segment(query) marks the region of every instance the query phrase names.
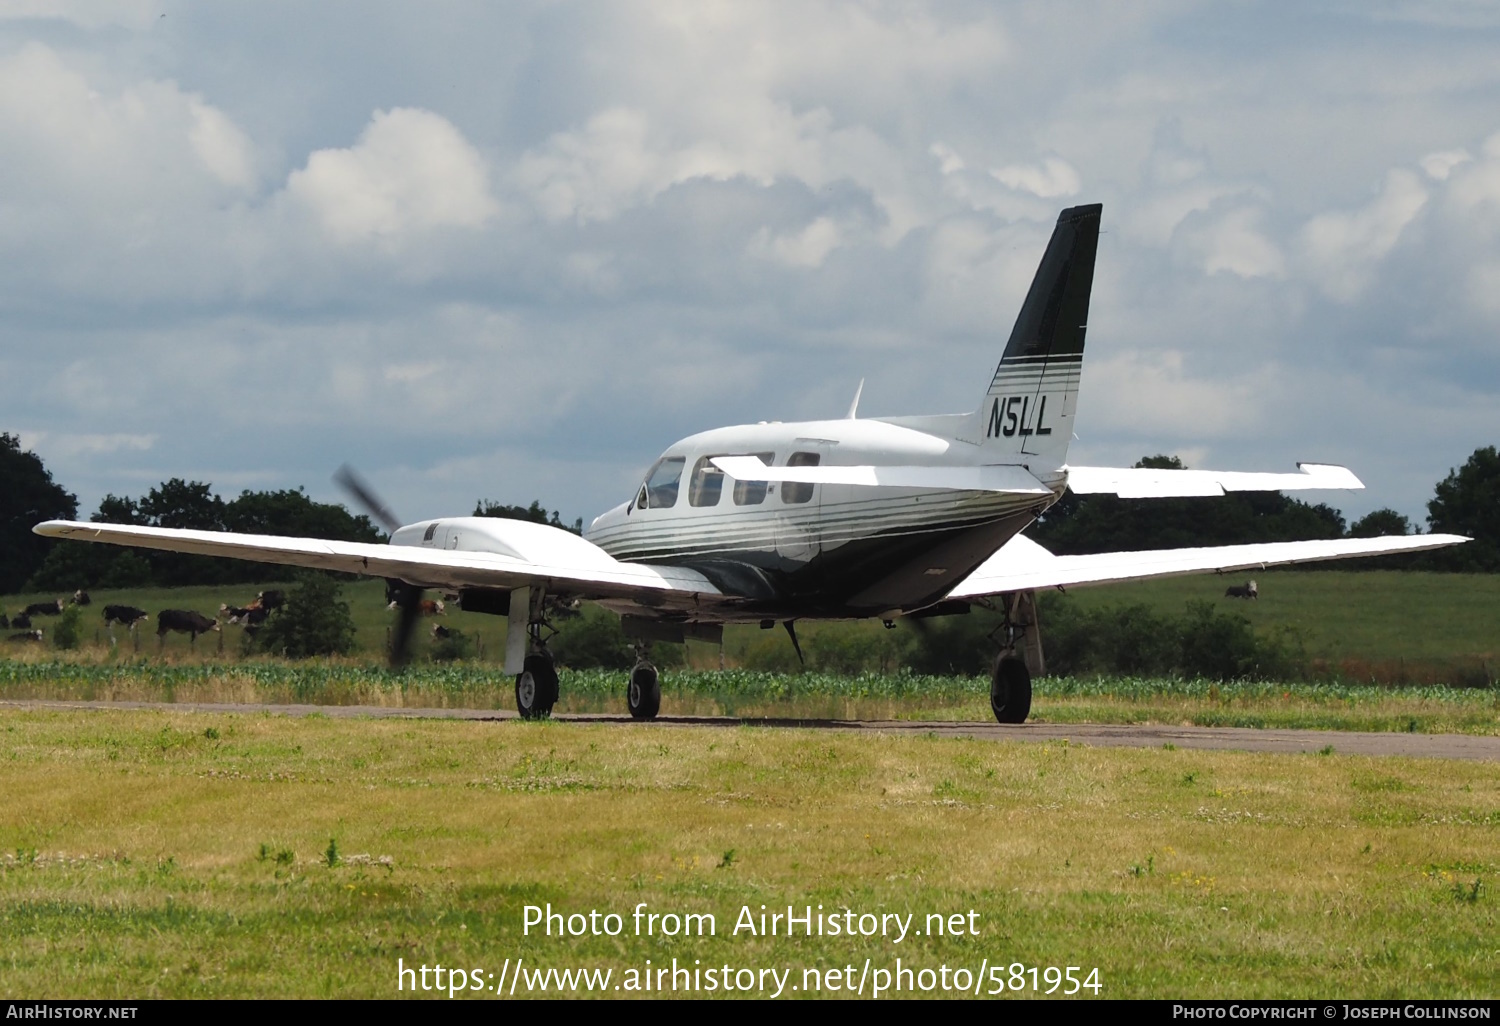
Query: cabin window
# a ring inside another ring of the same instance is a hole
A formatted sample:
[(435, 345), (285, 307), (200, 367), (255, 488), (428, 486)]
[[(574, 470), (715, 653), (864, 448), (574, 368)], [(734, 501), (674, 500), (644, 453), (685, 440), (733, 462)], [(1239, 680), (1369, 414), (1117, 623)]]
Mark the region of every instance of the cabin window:
[[(786, 482), (782, 488), (782, 498), (785, 503), (792, 504), (808, 503), (811, 499), (815, 485), (808, 483)], [(795, 452), (788, 459), (786, 467), (814, 467), (820, 464), (821, 453)]]
[(711, 463), (712, 456), (704, 456), (696, 462), (689, 484), (689, 504), (695, 507), (715, 507), (720, 501), (725, 474)]
[(426, 529), (423, 536), (423, 541), (428, 542), (432, 541), (438, 524), (437, 522), (432, 522)]
[[(733, 500), (736, 505), (756, 505), (762, 503), (766, 498), (769, 481), (750, 481), (736, 480), (733, 490)], [(764, 452), (750, 454), (761, 461), (766, 467), (772, 465), (774, 461), (774, 453)]]
[(685, 464), (685, 457), (672, 457), (659, 460), (648, 474), (643, 489), (644, 501), (639, 504), (644, 508), (668, 508), (674, 506), (677, 500), (681, 477)]

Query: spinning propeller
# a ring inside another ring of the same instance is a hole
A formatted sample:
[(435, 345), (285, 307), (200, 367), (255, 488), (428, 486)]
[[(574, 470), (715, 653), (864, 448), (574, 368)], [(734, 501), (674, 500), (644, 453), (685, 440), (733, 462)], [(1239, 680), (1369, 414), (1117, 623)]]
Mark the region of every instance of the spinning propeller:
[[(408, 662), (410, 642), (421, 612), (422, 589), (399, 579), (388, 579), (388, 591), (393, 594), (399, 610), (399, 618), (393, 635), (389, 659), (393, 668), (400, 668)], [(334, 475), (334, 481), (349, 493), (366, 512), (392, 535), (402, 526), (401, 522), (350, 465), (344, 464)]]

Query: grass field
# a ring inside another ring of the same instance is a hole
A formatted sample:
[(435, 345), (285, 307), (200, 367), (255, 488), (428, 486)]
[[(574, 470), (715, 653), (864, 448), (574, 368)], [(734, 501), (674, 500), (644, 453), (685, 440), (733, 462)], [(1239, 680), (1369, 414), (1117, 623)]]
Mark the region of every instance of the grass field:
[[(842, 968), (924, 969), (1005, 965), (1042, 967), (1097, 969), (1103, 997), (1492, 997), (1500, 968), (1500, 915), (1494, 885), (1500, 862), (1500, 777), (1491, 764), (1032, 745), (749, 728), (303, 719), (148, 712), (63, 712), (0, 710), (8, 757), (0, 765), (0, 988), (14, 997), (396, 996), (397, 964), (462, 966), (488, 987), (506, 967), (611, 969), (607, 994), (647, 964), (789, 970), (784, 996), (807, 996), (814, 968), (822, 985), (844, 985)], [(731, 932), (741, 912), (790, 906), (878, 915), (960, 914), (963, 936), (767, 937)], [(555, 912), (621, 914), (620, 937), (523, 935), (524, 906), (551, 903)], [(650, 913), (713, 913), (713, 937), (633, 936), (631, 911), (643, 902)]]
[[(1278, 571), (1258, 574), (1261, 598), (1254, 602), (1224, 599), (1225, 577), (1199, 576), (1078, 589), (1050, 599), (1089, 607), (1143, 603), (1162, 615), (1180, 615), (1189, 601), (1206, 601), (1249, 619), (1259, 630), (1290, 629), (1301, 639), (1316, 676), (1401, 683), (1467, 682), (1494, 678), (1500, 662), (1500, 576), (1400, 572)], [(213, 615), (222, 603), (241, 605), (253, 598), (260, 585), (98, 591), (85, 619), (85, 646), (106, 651), (109, 642), (98, 615), (104, 604), (123, 603), (147, 609), (186, 608)], [(733, 626), (727, 630), (723, 654), (726, 666), (793, 671), (797, 663), (783, 632)], [(383, 582), (363, 579), (343, 587), (356, 626), (358, 651), (374, 658), (385, 650), (392, 615), (385, 607)], [(878, 623), (801, 623), (798, 630), (809, 652), (816, 654), (825, 637), (870, 652), (868, 669), (894, 670), (892, 640)], [(504, 618), (450, 609), (441, 622), (476, 640), (480, 662), (502, 662), (506, 629)], [(199, 639), (193, 647), (185, 636), (170, 635), (162, 653), (176, 660), (215, 660), (238, 652), (240, 628), (227, 626), (222, 634)], [(719, 667), (719, 647), (692, 643), (687, 650), (689, 666), (705, 669)], [(132, 655), (157, 655), (152, 623), (135, 640), (117, 631)], [(19, 595), (0, 597), (0, 609), (13, 613), (29, 603), (57, 596)], [(426, 644), (425, 625), (417, 644), (419, 657)]]

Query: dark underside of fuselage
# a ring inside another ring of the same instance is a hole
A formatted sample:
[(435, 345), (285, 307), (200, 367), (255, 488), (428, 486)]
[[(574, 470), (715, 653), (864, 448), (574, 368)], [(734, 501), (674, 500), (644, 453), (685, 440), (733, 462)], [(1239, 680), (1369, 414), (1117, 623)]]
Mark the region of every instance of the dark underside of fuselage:
[(948, 527), (939, 524), (918, 533), (889, 533), (842, 543), (788, 569), (787, 562), (770, 553), (664, 558), (658, 561), (690, 568), (703, 574), (727, 596), (733, 596), (734, 619), (858, 618), (914, 612), (934, 605), (1002, 545), (1034, 520), (1030, 511), (1012, 514), (977, 526), (971, 521)]

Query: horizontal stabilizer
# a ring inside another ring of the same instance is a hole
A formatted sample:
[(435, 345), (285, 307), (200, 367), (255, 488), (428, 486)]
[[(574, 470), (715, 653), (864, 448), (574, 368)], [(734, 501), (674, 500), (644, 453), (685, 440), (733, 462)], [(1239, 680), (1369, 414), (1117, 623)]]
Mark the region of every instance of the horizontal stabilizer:
[(1363, 483), (1346, 467), (1311, 463), (1298, 463), (1301, 473), (1269, 473), (1143, 468), (1112, 468), (1076, 466), (1067, 468), (1069, 488), (1076, 494), (1114, 494), (1122, 498), (1151, 498), (1220, 496), (1227, 492), (1327, 489), (1363, 489)]
[(735, 480), (972, 491), (985, 491), (1050, 496), (1051, 491), (1023, 467), (1012, 465), (957, 467), (911, 466), (792, 466), (768, 467), (754, 456), (724, 456), (713, 458), (712, 463)]
[(954, 589), (946, 598), (967, 599), (1009, 592), (1104, 583), (1129, 580), (1264, 568), (1269, 566), (1417, 551), (1464, 543), (1471, 539), (1454, 535), (1432, 534), (1362, 539), (1353, 538), (1058, 556), (1022, 535), (1014, 537)]

